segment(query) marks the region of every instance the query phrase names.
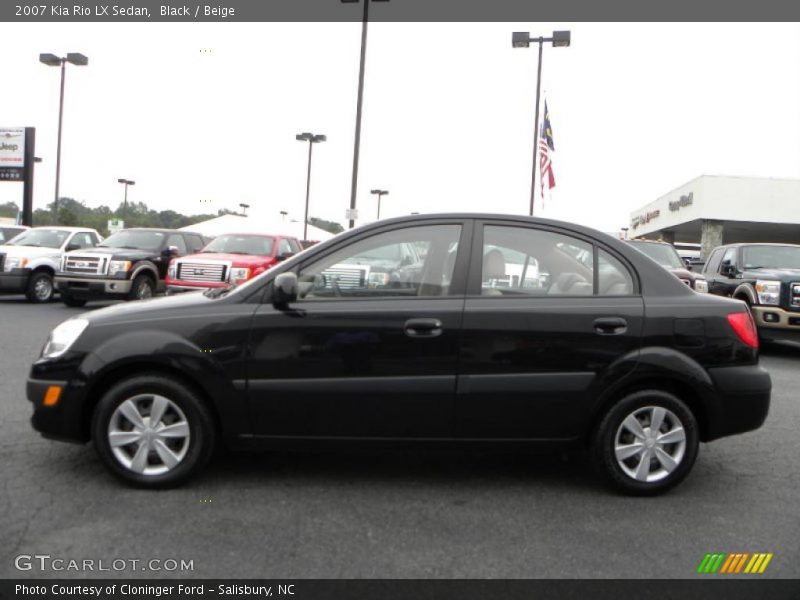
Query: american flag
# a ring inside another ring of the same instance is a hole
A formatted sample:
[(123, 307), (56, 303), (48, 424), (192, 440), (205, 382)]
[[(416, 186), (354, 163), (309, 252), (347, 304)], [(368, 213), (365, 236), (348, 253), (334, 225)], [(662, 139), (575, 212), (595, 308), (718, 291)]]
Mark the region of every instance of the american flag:
[(544, 116), (541, 127), (539, 144), (541, 193), (544, 199), (545, 184), (548, 190), (555, 187), (555, 182), (552, 164), (551, 154), (554, 150), (554, 146), (549, 114), (546, 100), (545, 99)]

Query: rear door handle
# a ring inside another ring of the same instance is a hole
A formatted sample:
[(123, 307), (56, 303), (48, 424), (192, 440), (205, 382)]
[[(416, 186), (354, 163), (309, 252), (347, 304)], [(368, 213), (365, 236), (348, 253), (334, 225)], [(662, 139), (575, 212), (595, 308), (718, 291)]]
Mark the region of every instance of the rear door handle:
[(427, 318), (414, 318), (406, 321), (404, 325), (404, 333), (409, 337), (438, 337), (443, 331), (443, 326), (441, 321), (437, 319)]
[(597, 318), (593, 323), (594, 331), (599, 335), (620, 335), (626, 332), (627, 328), (627, 322), (625, 319), (618, 317)]

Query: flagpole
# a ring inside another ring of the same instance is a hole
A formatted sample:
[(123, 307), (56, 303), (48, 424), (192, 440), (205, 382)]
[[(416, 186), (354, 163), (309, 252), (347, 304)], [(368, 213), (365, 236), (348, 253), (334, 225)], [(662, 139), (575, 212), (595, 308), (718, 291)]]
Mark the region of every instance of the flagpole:
[(535, 192), (538, 146), (539, 122), (540, 87), (541, 81), (542, 59), (544, 37), (539, 36), (538, 40), (539, 48), (537, 78), (534, 132), (533, 158), (531, 186), (530, 207), (530, 216), (534, 215)]

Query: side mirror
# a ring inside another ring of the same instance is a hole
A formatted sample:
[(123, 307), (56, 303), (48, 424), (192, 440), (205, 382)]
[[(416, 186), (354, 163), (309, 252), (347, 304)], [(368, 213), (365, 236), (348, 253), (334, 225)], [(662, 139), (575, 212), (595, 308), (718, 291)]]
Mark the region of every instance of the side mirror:
[(66, 252), (68, 252), (81, 249), (83, 247), (79, 244), (71, 243), (66, 246), (65, 251)]
[(280, 254), (275, 257), (276, 262), (281, 262), (295, 255), (293, 254), (295, 253), (287, 252), (286, 253)]
[(179, 250), (177, 246), (169, 246), (163, 250), (163, 254), (166, 256), (174, 256), (178, 255), (179, 251)]
[(286, 272), (277, 275), (273, 283), (273, 293), (272, 302), (274, 307), (280, 309), (287, 308), (290, 303), (297, 301), (298, 295), (298, 282), (297, 275), (292, 272)]
[(725, 276), (732, 276), (736, 274), (736, 267), (728, 262), (724, 262), (720, 269), (720, 273)]

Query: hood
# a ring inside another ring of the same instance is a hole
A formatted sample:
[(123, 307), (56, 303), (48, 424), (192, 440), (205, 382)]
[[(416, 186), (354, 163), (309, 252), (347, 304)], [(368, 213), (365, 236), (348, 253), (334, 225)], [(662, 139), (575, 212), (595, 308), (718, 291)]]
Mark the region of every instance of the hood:
[(104, 247), (95, 247), (84, 249), (71, 251), (65, 254), (71, 256), (110, 256), (117, 257), (121, 259), (131, 259), (135, 260), (158, 256), (161, 254), (158, 250), (146, 250), (126, 248)]
[(269, 256), (259, 255), (232, 254), (224, 253), (197, 253), (197, 254), (181, 257), (175, 262), (198, 262), (213, 261), (230, 262), (232, 266), (241, 267), (254, 267), (261, 266), (267, 263), (275, 262), (275, 259)]
[(173, 310), (177, 308), (182, 311), (205, 305), (216, 300), (206, 296), (201, 292), (187, 292), (176, 296), (158, 297), (150, 299), (125, 302), (83, 313), (79, 317), (87, 320), (92, 324), (98, 324), (106, 322), (129, 321), (151, 317), (160, 311)]
[(705, 279), (705, 277), (697, 272), (689, 271), (688, 269), (680, 268), (671, 268), (669, 269), (677, 278), (692, 281), (699, 279)]
[(61, 252), (60, 248), (54, 248), (31, 246), (2, 245), (0, 248), (0, 253), (3, 253), (11, 257), (24, 257), (31, 258), (47, 256), (59, 256)]
[(784, 281), (800, 281), (800, 269), (765, 268), (747, 269), (743, 272), (757, 278), (774, 279)]

